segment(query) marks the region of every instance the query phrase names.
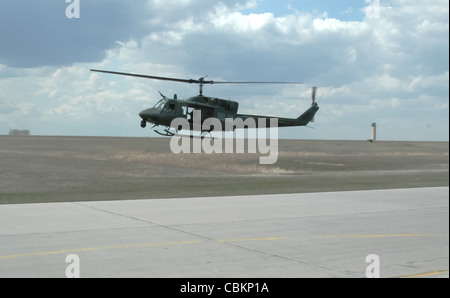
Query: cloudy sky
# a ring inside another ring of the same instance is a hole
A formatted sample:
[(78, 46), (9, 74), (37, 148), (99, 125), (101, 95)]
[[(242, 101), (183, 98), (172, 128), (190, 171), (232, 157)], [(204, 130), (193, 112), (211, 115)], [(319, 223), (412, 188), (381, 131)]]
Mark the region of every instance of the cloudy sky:
[(158, 90), (170, 97), (176, 92), (179, 98), (186, 98), (199, 93), (195, 85), (117, 76), (90, 72), (91, 68), (191, 79), (206, 76), (213, 80), (252, 81), (302, 81), (303, 85), (262, 86), (222, 85), (205, 86), (205, 95), (235, 100), (240, 104), (239, 112), (285, 117), (297, 117), (311, 105), (310, 86), (319, 86), (317, 98), (320, 106), (313, 129), (302, 127), (280, 129), (279, 135), (284, 138), (365, 140), (369, 138), (372, 121), (377, 123), (378, 140), (449, 141), (449, 4), (447, 0), (352, 0), (346, 1), (324, 0), (225, 0), (221, 1), (203, 0), (79, 0), (80, 18), (67, 18), (67, 0), (0, 0), (0, 134), (8, 134), (10, 129), (29, 129), (35, 135), (144, 136), (157, 136), (152, 130), (140, 128), (138, 113), (156, 103), (160, 97)]

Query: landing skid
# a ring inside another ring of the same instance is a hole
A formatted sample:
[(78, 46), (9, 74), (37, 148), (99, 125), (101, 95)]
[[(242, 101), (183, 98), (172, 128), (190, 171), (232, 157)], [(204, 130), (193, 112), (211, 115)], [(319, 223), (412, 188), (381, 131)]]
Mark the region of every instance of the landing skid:
[(175, 135), (177, 133), (170, 132), (169, 128), (166, 128), (163, 133), (158, 131), (159, 130), (153, 130), (157, 133), (162, 136), (170, 136), (170, 137)]
[[(165, 128), (163, 132), (157, 131), (159, 130), (154, 130), (156, 133), (162, 136), (167, 136), (171, 137), (176, 135), (177, 136), (195, 138), (202, 138), (200, 139), (208, 138), (215, 139), (212, 136), (210, 131), (202, 131), (200, 135), (198, 136), (194, 136), (191, 131), (191, 135), (187, 135), (179, 134), (177, 130), (175, 133), (170, 131), (170, 128)], [(203, 135), (203, 133), (209, 133), (210, 136), (208, 137), (207, 135)]]

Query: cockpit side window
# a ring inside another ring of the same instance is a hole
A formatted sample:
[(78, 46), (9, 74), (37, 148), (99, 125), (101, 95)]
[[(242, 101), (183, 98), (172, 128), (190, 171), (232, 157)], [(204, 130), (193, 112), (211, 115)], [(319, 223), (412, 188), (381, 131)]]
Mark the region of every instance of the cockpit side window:
[(169, 103), (171, 102), (167, 103), (166, 103), (163, 108), (161, 112), (163, 113), (170, 114), (174, 114), (175, 112), (175, 103)]
[(160, 100), (160, 101), (153, 107), (158, 110), (162, 110), (162, 109), (167, 101), (168, 100), (164, 98)]

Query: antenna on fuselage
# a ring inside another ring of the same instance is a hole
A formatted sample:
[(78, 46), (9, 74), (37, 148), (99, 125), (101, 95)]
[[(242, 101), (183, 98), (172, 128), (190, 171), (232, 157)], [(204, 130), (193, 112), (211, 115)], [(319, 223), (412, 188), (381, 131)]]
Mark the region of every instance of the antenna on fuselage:
[(168, 98), (158, 90), (159, 94), (161, 95), (163, 99), (164, 99)]

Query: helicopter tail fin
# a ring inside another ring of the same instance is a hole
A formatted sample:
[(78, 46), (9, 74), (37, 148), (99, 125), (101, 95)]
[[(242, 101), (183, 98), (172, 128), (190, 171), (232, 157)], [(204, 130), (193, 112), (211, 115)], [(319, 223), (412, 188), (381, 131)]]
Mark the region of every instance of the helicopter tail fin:
[(316, 102), (316, 95), (317, 87), (312, 87), (312, 104), (310, 108), (297, 118), (299, 125), (306, 125), (310, 122), (314, 122), (314, 117), (317, 112), (319, 109), (318, 105)]
[(310, 108), (297, 118), (297, 122), (301, 125), (306, 125), (310, 122), (313, 121), (315, 115), (319, 109), (319, 108), (317, 103), (313, 103), (313, 104)]

